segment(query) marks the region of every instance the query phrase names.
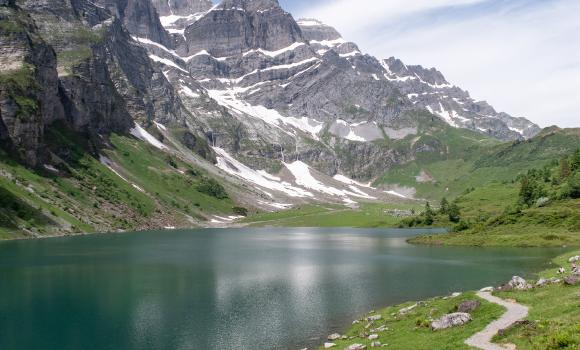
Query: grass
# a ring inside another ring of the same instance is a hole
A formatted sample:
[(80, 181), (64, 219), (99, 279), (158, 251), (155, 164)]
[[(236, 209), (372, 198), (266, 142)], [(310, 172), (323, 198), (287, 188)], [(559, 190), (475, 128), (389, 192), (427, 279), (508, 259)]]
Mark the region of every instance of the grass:
[[(408, 241), (414, 244), (471, 246), (499, 246), (534, 247), (580, 246), (580, 231), (576, 228), (580, 220), (580, 199), (554, 202), (546, 207), (525, 209), (519, 214), (509, 215), (505, 222), (495, 223), (492, 219), (478, 227), (464, 231), (447, 233), (447, 234), (419, 236)], [(472, 207), (471, 213), (479, 214), (477, 207)], [(488, 211), (496, 206), (488, 206)]]
[(352, 209), (337, 205), (309, 205), (279, 212), (258, 214), (242, 220), (242, 223), (248, 224), (253, 227), (262, 227), (266, 226), (283, 227), (352, 227), (361, 228), (392, 227), (396, 226), (400, 219), (387, 213), (388, 209), (411, 209), (416, 207), (412, 204), (403, 204), (395, 205), (371, 203), (362, 203), (359, 209)]
[[(469, 349), (463, 342), (471, 335), (481, 330), (489, 323), (500, 316), (504, 311), (503, 307), (481, 300), (481, 306), (472, 313), (472, 321), (463, 326), (435, 332), (431, 330), (429, 320), (436, 319), (446, 313), (453, 312), (460, 303), (467, 300), (479, 300), (473, 292), (467, 292), (458, 297), (444, 299), (440, 297), (427, 300), (419, 303), (417, 307), (404, 316), (399, 315), (399, 310), (415, 303), (411, 302), (385, 308), (378, 312), (382, 317), (380, 321), (375, 321), (371, 328), (377, 328), (383, 325), (387, 327), (387, 331), (377, 333), (382, 344), (388, 344), (387, 349), (413, 349), (417, 350), (446, 349)], [(336, 341), (336, 349), (343, 349), (351, 344), (358, 343), (366, 345), (369, 349), (372, 341), (360, 335), (370, 334), (369, 330), (364, 328), (368, 322), (363, 321), (351, 327), (345, 334), (353, 339)]]

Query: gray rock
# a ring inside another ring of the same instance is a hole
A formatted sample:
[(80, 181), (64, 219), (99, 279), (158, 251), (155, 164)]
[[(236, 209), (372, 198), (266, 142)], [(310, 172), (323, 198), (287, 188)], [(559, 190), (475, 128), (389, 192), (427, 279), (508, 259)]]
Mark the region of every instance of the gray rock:
[(576, 274), (564, 278), (564, 283), (567, 285), (576, 285), (580, 283), (580, 275)]
[(345, 350), (362, 350), (366, 349), (366, 346), (362, 344), (356, 343), (351, 345), (350, 345), (345, 348)]
[(530, 284), (524, 279), (518, 276), (513, 276), (511, 280), (508, 283), (509, 286), (514, 289), (519, 290), (524, 290), (531, 289), (534, 287)]
[(334, 333), (330, 335), (327, 338), (328, 340), (333, 341), (341, 338), (341, 335), (337, 333)]
[(477, 309), (481, 304), (479, 301), (473, 300), (468, 300), (463, 302), (458, 306), (457, 311), (461, 313), (470, 313)]
[(433, 321), (430, 327), (434, 330), (440, 330), (458, 326), (460, 326), (472, 320), (470, 314), (466, 313), (457, 312), (457, 313), (446, 314), (437, 320)]

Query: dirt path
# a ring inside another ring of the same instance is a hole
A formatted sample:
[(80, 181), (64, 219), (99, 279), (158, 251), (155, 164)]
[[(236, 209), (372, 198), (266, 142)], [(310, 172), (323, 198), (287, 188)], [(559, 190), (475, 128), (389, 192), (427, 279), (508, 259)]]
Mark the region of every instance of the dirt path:
[(493, 303), (500, 305), (506, 308), (507, 310), (499, 319), (491, 323), (483, 330), (475, 334), (464, 342), (467, 345), (481, 349), (488, 350), (498, 350), (515, 349), (515, 347), (504, 347), (497, 344), (491, 343), (491, 339), (497, 334), (499, 330), (504, 329), (508, 327), (517, 321), (521, 320), (528, 315), (528, 307), (520, 304), (509, 302), (494, 296), (487, 292), (478, 292), (477, 295), (481, 298)]

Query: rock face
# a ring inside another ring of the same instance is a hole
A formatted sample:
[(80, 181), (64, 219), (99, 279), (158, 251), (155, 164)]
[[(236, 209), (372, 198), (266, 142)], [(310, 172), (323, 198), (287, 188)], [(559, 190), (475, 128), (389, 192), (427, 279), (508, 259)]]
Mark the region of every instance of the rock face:
[(152, 0), (152, 4), (156, 9), (160, 16), (187, 16), (198, 13), (205, 12), (212, 8), (214, 6), (210, 0)]
[(467, 313), (458, 312), (458, 313), (447, 314), (443, 316), (439, 319), (433, 322), (432, 322), (431, 326), (433, 330), (440, 330), (458, 326), (460, 326), (470, 321), (471, 321), (471, 316)]
[(0, 141), (5, 148), (11, 151), (26, 164), (30, 166), (38, 166), (45, 125), (57, 119), (62, 119), (64, 115), (63, 108), (58, 99), (58, 81), (56, 67), (56, 56), (51, 47), (45, 43), (38, 33), (38, 29), (30, 18), (23, 12), (10, 4), (0, 7), (0, 20), (4, 25), (0, 27), (0, 109)]

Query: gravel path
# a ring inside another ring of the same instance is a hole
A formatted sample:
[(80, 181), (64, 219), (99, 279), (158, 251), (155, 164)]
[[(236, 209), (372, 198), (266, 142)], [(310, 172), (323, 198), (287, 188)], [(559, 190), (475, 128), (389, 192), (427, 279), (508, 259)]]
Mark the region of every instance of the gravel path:
[(503, 306), (508, 310), (499, 319), (491, 323), (483, 330), (475, 334), (464, 342), (467, 345), (481, 349), (488, 350), (498, 350), (515, 349), (515, 347), (503, 347), (497, 344), (491, 343), (492, 337), (496, 335), (500, 329), (505, 329), (517, 321), (521, 320), (528, 315), (528, 307), (516, 303), (512, 303), (492, 295), (488, 292), (478, 292), (477, 295), (481, 298), (493, 303)]

